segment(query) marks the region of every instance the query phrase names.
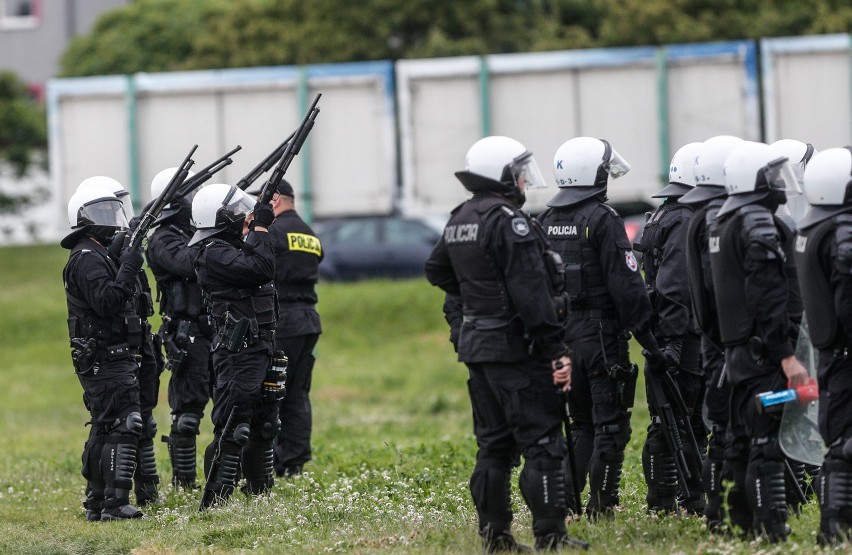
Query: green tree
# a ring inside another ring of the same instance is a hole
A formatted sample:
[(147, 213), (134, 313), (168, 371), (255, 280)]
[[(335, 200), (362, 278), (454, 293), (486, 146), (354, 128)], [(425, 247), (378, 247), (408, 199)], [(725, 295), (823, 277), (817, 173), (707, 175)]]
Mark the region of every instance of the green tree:
[[(8, 72), (0, 72), (0, 166), (11, 169), (14, 177), (19, 178), (25, 176), (36, 162), (44, 162), (47, 143), (45, 114), (43, 108), (32, 99), (25, 85), (15, 74)], [(33, 195), (23, 194), (15, 195), (0, 190), (0, 213), (12, 212), (32, 201)]]
[(337, 0), (139, 0), (103, 15), (89, 35), (75, 38), (62, 59), (62, 75), (66, 76), (319, 63), (622, 46), (699, 42), (848, 31), (852, 26), (852, 7), (847, 0), (597, 0)]

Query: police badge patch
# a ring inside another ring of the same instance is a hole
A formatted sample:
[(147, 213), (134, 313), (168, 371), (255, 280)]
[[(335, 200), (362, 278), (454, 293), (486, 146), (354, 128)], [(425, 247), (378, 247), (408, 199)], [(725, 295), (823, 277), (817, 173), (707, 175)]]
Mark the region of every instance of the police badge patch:
[(513, 231), (518, 235), (522, 237), (528, 235), (530, 230), (528, 222), (524, 218), (518, 217), (513, 219), (511, 223)]
[(636, 272), (638, 268), (638, 263), (634, 254), (632, 250), (630, 250), (625, 252), (626, 262), (627, 267), (633, 272)]

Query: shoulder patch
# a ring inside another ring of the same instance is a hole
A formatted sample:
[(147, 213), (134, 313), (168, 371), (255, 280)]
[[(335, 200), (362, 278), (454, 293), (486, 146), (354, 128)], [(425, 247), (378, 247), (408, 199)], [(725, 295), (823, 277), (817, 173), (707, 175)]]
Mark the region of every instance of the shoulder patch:
[(625, 252), (626, 265), (630, 271), (635, 272), (638, 270), (638, 263), (634, 253), (631, 249)]
[(522, 237), (528, 235), (530, 231), (529, 223), (527, 222), (525, 218), (519, 217), (515, 217), (511, 223), (512, 229), (514, 233)]
[(322, 249), (320, 240), (315, 236), (307, 234), (290, 232), (292, 233), (287, 233), (287, 243), (289, 251), (301, 251), (320, 256), (322, 255)]

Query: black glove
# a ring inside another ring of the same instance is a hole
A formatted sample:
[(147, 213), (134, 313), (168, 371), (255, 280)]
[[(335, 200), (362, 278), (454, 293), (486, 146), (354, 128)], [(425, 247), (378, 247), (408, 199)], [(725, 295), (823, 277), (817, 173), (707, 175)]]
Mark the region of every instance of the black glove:
[(144, 260), (143, 258), (141, 246), (140, 247), (134, 248), (128, 247), (123, 250), (120, 256), (120, 261), (122, 265), (134, 269), (136, 273), (142, 268)]
[(257, 203), (253, 210), (254, 218), (251, 224), (251, 228), (259, 227), (263, 227), (267, 228), (271, 225), (275, 218), (275, 214), (270, 204), (266, 203)]
[(646, 329), (646, 330), (634, 332), (634, 336), (643, 348), (642, 354), (645, 356), (649, 370), (658, 376), (666, 373), (670, 365), (670, 361), (661, 349), (652, 333)]
[(683, 345), (683, 339), (674, 339), (667, 340), (663, 351), (664, 355), (669, 361), (672, 366), (677, 367), (680, 365), (681, 356)]

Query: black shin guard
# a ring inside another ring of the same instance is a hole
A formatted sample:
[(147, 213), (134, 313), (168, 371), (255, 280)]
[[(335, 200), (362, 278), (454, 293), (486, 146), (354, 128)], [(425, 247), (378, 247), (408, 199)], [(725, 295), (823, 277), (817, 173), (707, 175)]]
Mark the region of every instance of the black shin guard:
[(472, 498), (477, 511), (479, 522), (479, 533), (487, 551), (492, 543), (503, 543), (511, 534), (510, 530), (513, 517), (511, 502), (510, 464), (499, 460), (483, 458), (477, 460), (476, 466), (470, 478), (470, 489)]
[(746, 470), (747, 466), (744, 461), (727, 459), (724, 463), (723, 468), (723, 482), (728, 481), (734, 483), (727, 495), (727, 499), (728, 515), (733, 526), (740, 528), (744, 535), (750, 535), (753, 528), (753, 514), (749, 504), (746, 485)]
[(216, 444), (219, 438), (214, 436), (214, 441), (205, 453), (205, 469), (207, 480), (205, 485), (200, 508), (205, 509), (228, 499), (233, 492), (239, 475), (242, 446), (233, 440), (222, 440), (219, 444), (218, 459), (214, 462), (213, 458), (216, 451)]
[(593, 519), (603, 516), (612, 516), (614, 507), (619, 504), (619, 496), (620, 482), (624, 457), (624, 453), (608, 453), (604, 452), (594, 456), (590, 466), (590, 496), (587, 508), (588, 517)]
[(171, 460), (173, 473), (173, 483), (176, 487), (180, 487), (191, 489), (195, 487), (197, 474), (196, 467), (196, 452), (197, 448), (196, 435), (194, 434), (186, 436), (178, 433), (172, 432), (168, 440), (169, 455)]
[(852, 464), (844, 459), (832, 458), (827, 458), (824, 463), (820, 474), (819, 487), (820, 509), (820, 525), (819, 542), (824, 545), (829, 545), (847, 541), (852, 537)]
[(779, 461), (762, 459), (755, 459), (748, 464), (746, 476), (746, 480), (749, 502), (753, 512), (753, 527), (756, 533), (763, 535), (771, 542), (785, 541), (790, 531), (787, 525), (787, 509), (784, 468), (783, 462)]
[(659, 438), (651, 438), (645, 442), (642, 453), (642, 463), (647, 489), (646, 499), (649, 511), (677, 512), (678, 487), (677, 470), (672, 456), (666, 445), (660, 443)]
[(149, 503), (158, 501), (158, 489), (159, 477), (157, 473), (155, 456), (154, 451), (153, 439), (147, 438), (139, 440), (137, 451), (137, 464), (134, 479), (134, 483), (136, 500), (138, 505), (143, 507)]
[(520, 474), (519, 486), (524, 499), (529, 508), (532, 515), (533, 532), (536, 539), (535, 545), (536, 549), (551, 549), (557, 546), (566, 536), (565, 524), (566, 508), (564, 502), (565, 498), (564, 479), (559, 460), (527, 460)]
[(251, 439), (242, 451), (242, 473), (247, 482), (241, 490), (248, 495), (261, 495), (270, 490), (274, 485), (273, 472), (273, 440)]
[(101, 466), (105, 479), (105, 484), (103, 508), (101, 515), (101, 520), (119, 520), (142, 517), (142, 512), (129, 504), (130, 492), (133, 486), (133, 478), (136, 467), (136, 438), (132, 436), (109, 436), (101, 454)]

